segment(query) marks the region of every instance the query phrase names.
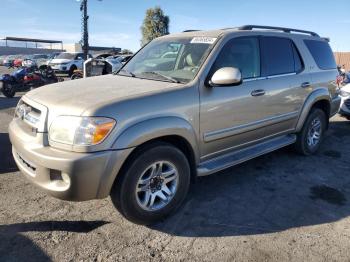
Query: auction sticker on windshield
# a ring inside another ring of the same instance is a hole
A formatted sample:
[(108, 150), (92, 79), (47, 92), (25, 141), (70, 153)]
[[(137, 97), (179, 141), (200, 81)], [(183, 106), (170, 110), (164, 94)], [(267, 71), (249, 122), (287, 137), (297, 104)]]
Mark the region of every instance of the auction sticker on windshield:
[(208, 37), (194, 37), (191, 41), (190, 43), (200, 44), (198, 43), (207, 44), (213, 44), (216, 40), (218, 38)]

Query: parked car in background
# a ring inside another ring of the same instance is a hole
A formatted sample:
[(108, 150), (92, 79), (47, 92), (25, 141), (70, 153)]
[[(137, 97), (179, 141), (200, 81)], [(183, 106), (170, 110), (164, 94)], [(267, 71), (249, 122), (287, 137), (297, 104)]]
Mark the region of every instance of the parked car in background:
[(45, 65), (47, 64), (48, 56), (47, 54), (32, 54), (34, 55), (29, 55), (24, 58), (22, 64), (23, 66), (27, 67), (31, 67), (35, 66), (40, 67), (41, 65)]
[(20, 55), (10, 55), (6, 57), (3, 62), (3, 65), (7, 67), (13, 67), (13, 64), (16, 59), (20, 57)]
[(339, 113), (342, 116), (350, 120), (350, 83), (346, 84), (342, 87), (341, 88), (340, 92), (341, 102)]
[[(55, 72), (60, 73), (67, 74), (71, 77), (73, 75), (74, 71), (78, 69), (83, 70), (84, 57), (83, 53), (76, 53), (64, 52), (60, 54), (56, 57), (57, 58), (52, 59), (49, 65)], [(89, 53), (89, 58), (93, 58), (92, 57)]]
[[(193, 31), (159, 37), (145, 46), (116, 74), (75, 80), (40, 88), (28, 93), (19, 101), (14, 118), (8, 127), (14, 158), (18, 167), (29, 180), (51, 195), (64, 200), (79, 201), (104, 198), (110, 196), (114, 205), (127, 219), (140, 224), (151, 224), (162, 220), (181, 205), (185, 199), (191, 184), (197, 176), (209, 175), (286, 146), (293, 145), (296, 151), (303, 155), (311, 155), (317, 152), (328, 128), (329, 118), (338, 112), (341, 100), (336, 83), (337, 71), (333, 53), (327, 41), (314, 32), (286, 28), (249, 25), (240, 27), (208, 31)], [(70, 63), (76, 55), (65, 60)]]
[(3, 66), (4, 65), (4, 61), (8, 55), (3, 55), (1, 56), (0, 57), (0, 66)]
[(118, 71), (123, 65), (120, 61), (120, 59), (115, 58), (111, 57), (107, 58), (103, 58), (102, 56), (98, 56), (98, 58), (90, 58), (84, 62), (83, 66), (83, 70), (78, 69), (74, 71), (72, 75), (71, 76), (71, 80), (74, 80), (79, 79), (85, 77), (90, 77), (104, 75), (113, 73)]
[(46, 64), (49, 65), (51, 61), (57, 57), (61, 52), (55, 52), (50, 54), (49, 53)]
[(116, 59), (116, 61), (117, 61), (124, 65), (126, 63), (131, 59), (133, 55), (118, 55), (114, 56), (110, 56), (105, 59)]
[(13, 62), (13, 66), (16, 67), (21, 67), (25, 56), (23, 55), (19, 55)]

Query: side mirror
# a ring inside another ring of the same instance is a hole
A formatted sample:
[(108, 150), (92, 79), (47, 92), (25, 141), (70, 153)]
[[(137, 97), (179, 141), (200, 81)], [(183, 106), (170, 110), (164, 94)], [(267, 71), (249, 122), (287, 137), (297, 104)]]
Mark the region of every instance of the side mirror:
[(240, 71), (238, 68), (230, 67), (225, 67), (218, 69), (213, 75), (209, 81), (209, 85), (213, 87), (218, 86), (227, 86), (238, 85), (242, 83), (242, 76)]

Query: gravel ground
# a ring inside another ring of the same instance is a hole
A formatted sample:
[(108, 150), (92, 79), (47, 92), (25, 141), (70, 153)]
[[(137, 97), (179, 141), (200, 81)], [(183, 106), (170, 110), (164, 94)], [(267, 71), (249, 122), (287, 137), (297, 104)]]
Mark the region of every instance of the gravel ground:
[(333, 118), (327, 135), (319, 153), (315, 156), (305, 157), (294, 154), (288, 148), (263, 156), (217, 174), (199, 179), (183, 207), (172, 217), (152, 227), (147, 227), (135, 225), (122, 218), (108, 199), (76, 203), (64, 202), (48, 196), (32, 185), (18, 172), (11, 155), (11, 149), (7, 129), (20, 95), (8, 100), (0, 95), (0, 261), (185, 261), (349, 261), (350, 255), (350, 122), (337, 116)]

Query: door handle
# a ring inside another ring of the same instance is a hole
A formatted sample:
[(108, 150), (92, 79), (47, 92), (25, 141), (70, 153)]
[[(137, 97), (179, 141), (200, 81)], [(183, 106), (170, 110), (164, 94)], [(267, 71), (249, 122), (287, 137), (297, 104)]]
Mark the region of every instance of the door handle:
[(259, 90), (253, 90), (251, 93), (252, 96), (261, 96), (265, 95), (265, 90), (261, 89), (257, 89)]
[(305, 82), (301, 84), (301, 86), (302, 88), (306, 88), (311, 86), (310, 82)]

